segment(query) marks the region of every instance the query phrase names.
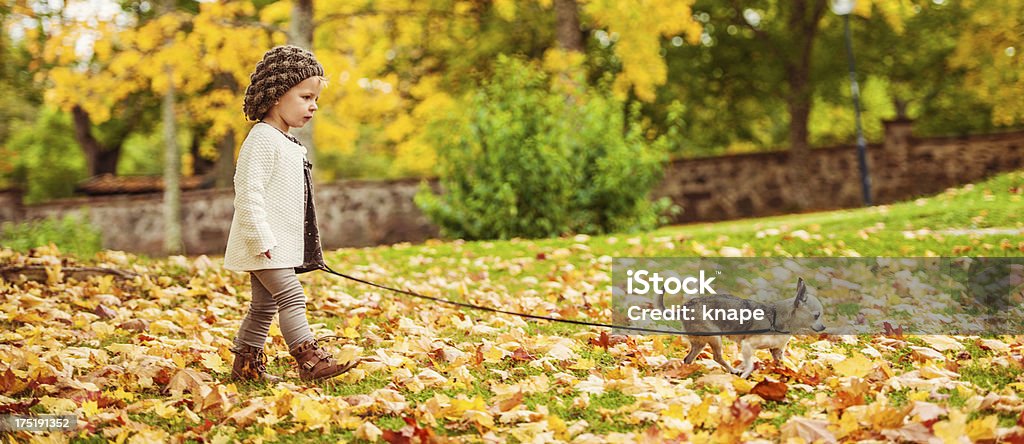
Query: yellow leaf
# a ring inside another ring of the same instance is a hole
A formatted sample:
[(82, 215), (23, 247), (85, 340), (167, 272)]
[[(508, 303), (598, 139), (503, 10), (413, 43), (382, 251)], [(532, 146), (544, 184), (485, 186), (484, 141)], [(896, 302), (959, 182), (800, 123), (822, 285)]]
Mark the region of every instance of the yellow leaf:
[(652, 346), (654, 351), (657, 353), (662, 353), (667, 349), (661, 339), (655, 338), (652, 342)]
[(505, 354), (504, 350), (496, 346), (490, 346), (487, 350), (483, 352), (484, 361), (490, 363), (500, 362), (504, 358)]
[(746, 379), (738, 378), (734, 378), (732, 383), (737, 393), (741, 394), (745, 394), (749, 392), (754, 387), (753, 383)]
[(833, 365), (836, 374), (846, 377), (863, 377), (873, 369), (872, 361), (859, 353), (854, 356)]
[(116, 399), (128, 402), (134, 402), (136, 395), (131, 392), (126, 392), (122, 387), (118, 387), (117, 390), (110, 394)]
[(998, 424), (998, 415), (990, 415), (983, 418), (976, 419), (967, 424), (967, 436), (974, 442), (985, 440), (994, 440), (996, 437), (996, 428)]
[(227, 444), (232, 442), (232, 438), (225, 434), (216, 434), (210, 442), (213, 444)]
[(139, 431), (128, 440), (129, 444), (143, 443), (164, 442), (168, 439), (168, 433), (160, 429), (152, 428), (146, 428)]
[(555, 432), (557, 438), (565, 440), (563, 439), (567, 438), (565, 434), (567, 427), (564, 420), (558, 417), (553, 415), (549, 415), (547, 419), (549, 429)]
[(760, 424), (755, 427), (755, 433), (762, 436), (772, 436), (776, 435), (779, 431), (775, 425), (771, 423), (766, 422)]
[(58, 398), (47, 396), (40, 397), (40, 405), (44, 406), (47, 412), (56, 414), (73, 412), (77, 407), (74, 401), (64, 398)]
[(926, 391), (915, 391), (915, 392), (908, 394), (908, 399), (915, 401), (925, 401), (930, 398), (931, 394)]
[(296, 421), (304, 423), (307, 429), (312, 429), (329, 426), (332, 414), (330, 407), (325, 403), (303, 396), (298, 396), (292, 399), (291, 406), (291, 412)]
[(700, 404), (690, 410), (689, 419), (694, 426), (699, 426), (712, 427), (717, 424), (712, 419), (709, 413), (710, 407), (714, 401), (713, 402), (713, 397), (705, 397)]
[(183, 354), (173, 354), (171, 358), (172, 360), (179, 369), (183, 369), (186, 367), (187, 363)]
[(149, 328), (151, 332), (155, 334), (177, 333), (181, 333), (184, 331), (173, 322), (169, 320), (158, 320), (151, 323)]
[(278, 440), (278, 435), (276, 430), (272, 427), (265, 427), (263, 433), (263, 440), (266, 442), (273, 442)]
[(111, 335), (116, 331), (116, 327), (112, 325), (102, 321), (96, 321), (91, 324), (91, 329), (96, 335), (97, 339), (103, 339)]
[(966, 432), (966, 415), (958, 410), (949, 410), (948, 420), (938, 422), (934, 424), (933, 429), (935, 435), (947, 444), (960, 442), (960, 438), (964, 436)]
[(451, 402), (451, 406), (447, 416), (451, 419), (460, 419), (466, 411), (475, 410), (483, 411), (487, 410), (487, 405), (481, 397), (476, 396), (472, 399), (466, 399), (464, 395), (460, 395), (460, 398), (453, 399)]
[(124, 354), (126, 359), (130, 360), (134, 359), (134, 357), (144, 352), (141, 347), (133, 344), (115, 343), (105, 347), (109, 352), (120, 354)]
[(63, 280), (63, 274), (61, 268), (61, 264), (57, 263), (46, 267), (45, 271), (47, 275), (47, 285), (54, 286)]
[(586, 358), (582, 358), (578, 360), (571, 366), (568, 368), (579, 370), (589, 370), (595, 367), (595, 363), (592, 359)]
[(494, 423), (492, 415), (486, 411), (478, 410), (466, 410), (463, 415), (463, 419), (473, 422), (485, 428), (490, 429), (494, 427)]
[(346, 327), (343, 333), (343, 337), (352, 339), (360, 337), (359, 333), (352, 327)]
[(92, 417), (99, 413), (100, 409), (98, 407), (97, 401), (86, 401), (82, 403), (83, 415), (87, 418)]
[(214, 352), (201, 353), (202, 359), (202, 365), (209, 370), (220, 373), (225, 373), (229, 371), (220, 355)]
[(496, 0), (494, 3), (494, 8), (499, 16), (504, 20), (511, 21), (515, 19), (516, 15), (516, 5), (514, 0)]
[(164, 402), (158, 401), (149, 411), (164, 419), (169, 419), (173, 417), (177, 417), (179, 413), (177, 409), (173, 406), (171, 402)]
[(377, 441), (381, 437), (383, 433), (380, 429), (370, 422), (365, 422), (356, 429), (355, 434), (356, 438), (364, 439), (370, 441)]
[(847, 409), (843, 414), (838, 423), (839, 431), (837, 437), (841, 438), (861, 428), (859, 421), (860, 415), (856, 412), (863, 410), (864, 406), (854, 406)]

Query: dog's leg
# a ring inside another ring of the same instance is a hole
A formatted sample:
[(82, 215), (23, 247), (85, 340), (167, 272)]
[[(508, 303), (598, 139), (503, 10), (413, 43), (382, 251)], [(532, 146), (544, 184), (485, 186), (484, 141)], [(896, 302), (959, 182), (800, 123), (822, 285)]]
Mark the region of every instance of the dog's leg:
[(747, 378), (752, 372), (754, 368), (754, 363), (753, 361), (755, 349), (752, 345), (746, 342), (742, 342), (741, 346), (743, 361), (741, 365), (743, 371), (740, 378)]
[(711, 337), (708, 341), (712, 348), (714, 360), (725, 368), (727, 372), (735, 374), (738, 372), (723, 358), (722, 349), (722, 341), (720, 337)]
[(693, 337), (688, 337), (691, 347), (689, 352), (684, 359), (685, 364), (691, 364), (696, 358), (703, 350), (706, 344), (703, 340), (700, 340)]
[(780, 365), (784, 356), (785, 346), (781, 346), (783, 347), (771, 348), (770, 350), (775, 364)]

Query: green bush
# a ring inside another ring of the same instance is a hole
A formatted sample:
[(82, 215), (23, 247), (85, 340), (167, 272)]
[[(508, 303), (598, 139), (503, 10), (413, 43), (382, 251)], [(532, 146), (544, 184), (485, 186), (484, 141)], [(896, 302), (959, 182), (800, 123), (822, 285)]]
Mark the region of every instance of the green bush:
[(575, 233), (594, 234), (654, 228), (669, 205), (667, 198), (652, 203), (647, 196), (662, 176), (667, 150), (663, 138), (648, 142), (639, 123), (639, 108), (633, 107), (627, 116), (622, 103), (610, 98), (605, 89), (561, 91), (540, 71), (518, 59), (500, 56), (492, 77), (467, 98), (460, 114), (440, 120), (429, 129), (439, 156), (439, 172), (443, 195), (434, 195), (424, 184), (414, 201), (449, 236), (470, 239), (484, 239), (520, 237), (536, 238)]
[(14, 168), (9, 182), (21, 184), (25, 187), (25, 203), (36, 203), (52, 199), (73, 196), (75, 184), (87, 177), (85, 157), (74, 138), (69, 114), (50, 109), (44, 109), (34, 124), (15, 130), (6, 144), (8, 149), (15, 153)]
[(79, 217), (68, 215), (61, 219), (52, 217), (42, 220), (18, 223), (5, 222), (0, 229), (0, 244), (5, 247), (24, 252), (36, 247), (54, 244), (63, 252), (81, 256), (91, 256), (102, 249), (102, 239), (100, 231), (92, 226), (85, 217)]

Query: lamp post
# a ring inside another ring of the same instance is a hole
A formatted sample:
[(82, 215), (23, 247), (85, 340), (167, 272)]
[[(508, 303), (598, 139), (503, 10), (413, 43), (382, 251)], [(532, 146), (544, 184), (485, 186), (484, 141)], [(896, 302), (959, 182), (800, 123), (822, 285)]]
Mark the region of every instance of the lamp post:
[(847, 52), (852, 95), (854, 106), (859, 168), (860, 168), (863, 201), (866, 206), (872, 206), (870, 177), (868, 169), (866, 154), (866, 141), (863, 135), (860, 112), (859, 88), (855, 72), (855, 64), (852, 46), (852, 40), (850, 28), (850, 16), (855, 4), (855, 0), (831, 0), (831, 8), (834, 13), (844, 17), (845, 39)]

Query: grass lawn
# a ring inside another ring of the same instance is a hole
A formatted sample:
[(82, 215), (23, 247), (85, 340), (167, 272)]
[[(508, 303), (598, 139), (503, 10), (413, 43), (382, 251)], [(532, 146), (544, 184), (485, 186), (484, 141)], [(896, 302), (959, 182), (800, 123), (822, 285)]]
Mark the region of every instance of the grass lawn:
[[(299, 381), (275, 320), (268, 343), (269, 371), (287, 377), (280, 385), (228, 381), (232, 355), (228, 350), (249, 302), (247, 277), (220, 269), (220, 258), (142, 258), (114, 251), (76, 258), (43, 247), (30, 255), (2, 249), (0, 263), (97, 263), (135, 270), (147, 276), (125, 284), (93, 277), (89, 282), (0, 283), (0, 412), (74, 413), (83, 429), (62, 436), (83, 442), (124, 439), (232, 442), (367, 441), (422, 436), (463, 441), (504, 440), (510, 442), (671, 440), (709, 442), (763, 439), (912, 440), (968, 437), (974, 441), (1023, 435), (1024, 337), (876, 336), (796, 336), (781, 366), (762, 365), (746, 380), (725, 373), (705, 354), (693, 366), (680, 361), (689, 348), (683, 337), (660, 336), (601, 337), (602, 329), (520, 319), (410, 299), (321, 273), (301, 275), (309, 300), (309, 318), (316, 336), (335, 335), (324, 342), (338, 357), (365, 359), (354, 371), (325, 384), (306, 384)], [(1024, 190), (1024, 173), (1010, 173), (981, 183), (904, 203), (870, 208), (669, 227), (646, 233), (485, 242), (441, 241), (325, 252), (326, 261), (341, 272), (421, 293), (535, 314), (609, 323), (611, 258), (629, 256), (1024, 256), (1024, 223), (1017, 219)], [(130, 331), (123, 323), (136, 319), (149, 323), (145, 331)], [(735, 345), (727, 341), (726, 357), (739, 359)], [(757, 352), (760, 362), (770, 361), (767, 351)]]

